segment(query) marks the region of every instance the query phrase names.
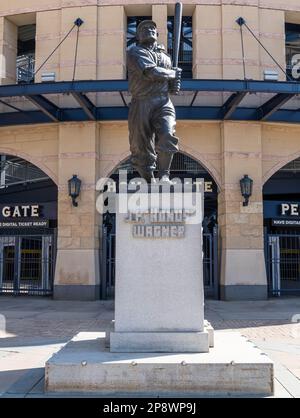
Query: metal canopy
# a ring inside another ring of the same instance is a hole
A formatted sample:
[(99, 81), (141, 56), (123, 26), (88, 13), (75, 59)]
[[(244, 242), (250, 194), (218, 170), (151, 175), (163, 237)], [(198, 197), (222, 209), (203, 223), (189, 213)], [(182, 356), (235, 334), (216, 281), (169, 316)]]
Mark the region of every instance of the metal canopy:
[(96, 112), (96, 108), (90, 100), (82, 93), (72, 91), (74, 92), (71, 92), (72, 95), (84, 111), (90, 120), (96, 120), (96, 115), (95, 117)]
[(231, 95), (227, 101), (223, 106), (224, 116), (223, 114), (223, 119), (228, 120), (226, 119), (230, 119), (230, 118), (237, 108), (238, 106), (244, 98), (246, 96), (247, 92), (243, 91), (242, 92), (238, 92)]
[(266, 120), (278, 110), (293, 97), (295, 96), (295, 94), (283, 93), (279, 93), (267, 102), (261, 106), (258, 110), (261, 114), (261, 120)]
[[(100, 80), (98, 81), (79, 81), (10, 85), (0, 86), (0, 102), (16, 111), (0, 112), (0, 126), (72, 121), (121, 120), (128, 120), (128, 107), (124, 96), (128, 95), (128, 80)], [(300, 83), (294, 82), (260, 81), (248, 80), (183, 80), (181, 94), (175, 98), (177, 118), (188, 120), (233, 120), (266, 121), (296, 123), (300, 123), (300, 110), (298, 105), (296, 109), (282, 107), (290, 100), (300, 94)], [(52, 100), (44, 97), (48, 95), (55, 96), (69, 96), (74, 103), (68, 107), (58, 107)], [(221, 97), (230, 94), (223, 104), (212, 106), (206, 106), (205, 94), (215, 94)], [(36, 106), (37, 110), (22, 110), (12, 104), (12, 100), (19, 100), (24, 97)], [(104, 106), (96, 106), (88, 96), (91, 93), (104, 94)], [(265, 95), (269, 96), (263, 103), (243, 105), (244, 100), (252, 99), (251, 95), (264, 97)], [(121, 100), (115, 105), (105, 105), (114, 94)], [(186, 95), (192, 95), (192, 100), (183, 103), (179, 100)]]
[[(38, 108), (47, 116), (53, 121), (56, 122), (60, 121), (59, 120), (59, 115), (60, 109), (55, 105), (47, 99), (41, 95), (27, 95), (26, 98), (30, 101)], [(0, 121), (1, 119), (1, 114), (0, 116)]]

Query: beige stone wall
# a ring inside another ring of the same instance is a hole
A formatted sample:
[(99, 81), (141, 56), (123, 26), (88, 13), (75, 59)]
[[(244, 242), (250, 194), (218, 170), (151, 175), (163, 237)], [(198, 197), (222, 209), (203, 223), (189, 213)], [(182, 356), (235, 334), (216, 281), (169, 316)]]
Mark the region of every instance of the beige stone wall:
[(126, 35), (127, 21), (125, 11), (123, 6), (113, 6), (109, 7), (98, 8), (99, 30), (97, 53), (98, 55), (98, 64), (97, 79), (121, 79), (126, 78)]
[(168, 12), (167, 5), (156, 4), (152, 6), (152, 19), (156, 22), (159, 35), (158, 42), (162, 44), (167, 48), (167, 24)]
[[(96, 0), (83, 1), (79, 0), (58, 0), (44, 1), (30, 0), (25, 3), (20, 0), (9, 1), (3, 0), (0, 6), (0, 52), (6, 55), (8, 76), (2, 80), (2, 83), (14, 82), (15, 72), (14, 68), (16, 41), (16, 25), (21, 25), (36, 19), (37, 30), (36, 39), (36, 69), (44, 61), (71, 28), (75, 19), (79, 16), (85, 21), (80, 30), (76, 79), (118, 79), (126, 77), (126, 57), (125, 50), (127, 15), (135, 15), (152, 14), (153, 19), (157, 21), (160, 36), (159, 41), (166, 45), (167, 41), (166, 21), (168, 16), (174, 13), (173, 7), (166, 1), (151, 1), (144, 5), (130, 1), (101, 2)], [(239, 25), (234, 21), (240, 16), (244, 17), (255, 34), (280, 64), (285, 68), (285, 50), (284, 21), (300, 22), (300, 7), (297, 0), (275, 1), (243, 1), (207, 0), (203, 2), (190, 0), (184, 2), (184, 14), (193, 16), (193, 73), (195, 78), (223, 78), (228, 79), (243, 78), (243, 66)], [(246, 78), (262, 79), (264, 69), (275, 69), (276, 66), (244, 27)], [(42, 71), (56, 71), (57, 80), (72, 80), (73, 74), (74, 52), (76, 40), (76, 29), (72, 34), (47, 63)], [(284, 74), (279, 70), (280, 79), (285, 79)], [(39, 82), (41, 73), (35, 79)]]
[(104, 122), (99, 125), (100, 146), (99, 159), (99, 173), (101, 177), (108, 177), (122, 161), (129, 157), (128, 129), (126, 122)]
[[(262, 180), (262, 143), (261, 124), (251, 123), (245, 123), (223, 122), (222, 127), (222, 187), (218, 200), (219, 224), (222, 245), (221, 252), (222, 265), (221, 272), (221, 285), (237, 285), (241, 286), (252, 285), (266, 285), (266, 276), (264, 264), (263, 243), (263, 211)], [(243, 207), (239, 180), (247, 173), (253, 180), (253, 192), (249, 206)]]
[[(288, 19), (285, 15), (284, 11), (278, 10), (261, 9), (259, 13), (260, 40), (266, 48), (272, 55), (284, 70), (286, 68), (285, 45), (285, 23)], [(278, 67), (263, 49), (259, 47), (259, 53), (260, 67), (263, 73), (264, 68), (278, 71), (279, 75), (279, 80), (285, 81), (286, 77), (284, 73), (278, 69)]]
[(33, 127), (29, 125), (25, 126), (5, 128), (5, 127), (0, 128), (0, 154), (6, 154), (15, 155), (25, 159), (40, 168), (57, 184), (58, 182), (58, 125), (44, 124), (46, 125), (35, 126)]
[[(0, 15), (18, 14), (39, 11), (59, 9), (63, 7), (70, 7), (91, 6), (132, 5), (141, 4), (141, 2), (137, 2), (137, 0), (62, 0), (27, 0), (24, 3), (24, 0), (1, 0), (0, 7)], [(185, 8), (192, 4), (203, 3), (201, 4), (209, 5), (234, 4), (239, 6), (248, 5), (252, 7), (259, 7), (267, 9), (293, 11), (300, 11), (300, 5), (298, 0), (228, 0), (181, 0)], [(146, 4), (169, 4), (170, 0), (149, 0)]]
[[(36, 71), (43, 64), (50, 54), (56, 47), (60, 40), (61, 18), (61, 13), (58, 9), (53, 11), (39, 12), (36, 15)], [(56, 72), (56, 80), (60, 80), (60, 50), (58, 49), (46, 63), (43, 67), (43, 70), (38, 72), (35, 78), (35, 82), (40, 82), (42, 72)]]
[[(253, 7), (236, 3), (231, 4), (227, 3), (222, 5), (197, 5), (193, 14), (193, 70), (194, 78), (210, 78), (239, 79), (244, 78), (241, 37), (240, 27), (236, 23), (237, 17), (243, 17), (256, 36), (285, 70), (285, 43), (284, 28), (285, 16), (283, 11)], [(264, 69), (278, 70), (280, 79), (284, 80), (285, 76), (248, 31), (243, 27), (243, 36), (245, 56), (246, 78), (262, 79)]]
[[(70, 123), (59, 125), (59, 142), (58, 159), (59, 163), (58, 176), (58, 249), (55, 282), (55, 286), (74, 285), (94, 286), (99, 284), (100, 276), (98, 257), (99, 241), (98, 218), (96, 210), (96, 193), (95, 186), (97, 178), (98, 142), (97, 123)], [(74, 173), (83, 181), (77, 207), (73, 206), (68, 194), (68, 181)]]
[[(239, 122), (204, 122), (178, 121), (177, 134), (180, 139), (180, 150), (198, 161), (207, 168), (219, 186), (219, 199), (218, 206), (221, 243), (220, 253), (222, 258), (221, 285), (263, 285), (265, 281), (263, 253), (263, 202), (262, 187), (265, 181), (281, 167), (300, 156), (300, 127), (286, 124)], [(35, 126), (0, 128), (0, 152), (19, 156), (33, 163), (47, 173), (58, 186), (58, 257), (55, 282), (57, 286), (76, 285), (94, 286), (100, 283), (98, 257), (101, 217), (96, 210), (97, 193), (95, 189), (96, 182), (101, 177), (109, 176), (115, 169), (119, 163), (129, 156), (128, 131), (126, 122), (77, 123), (51, 124)], [(67, 191), (67, 180), (75, 173), (82, 179), (82, 189), (77, 208), (73, 207)], [(243, 207), (239, 184), (240, 178), (247, 173), (254, 181), (254, 190), (248, 207)]]
[(222, 11), (220, 6), (216, 6), (197, 5), (193, 14), (193, 78), (222, 78), (222, 36), (221, 32), (222, 22)]
[(0, 84), (14, 84), (16, 80), (16, 66), (17, 44), (17, 26), (13, 23), (9, 21), (6, 17), (0, 17)]
[(291, 161), (300, 157), (300, 144), (299, 140), (300, 136), (300, 129), (299, 125), (277, 124), (266, 123), (262, 125), (263, 147), (262, 166), (263, 164), (263, 184), (278, 170)]

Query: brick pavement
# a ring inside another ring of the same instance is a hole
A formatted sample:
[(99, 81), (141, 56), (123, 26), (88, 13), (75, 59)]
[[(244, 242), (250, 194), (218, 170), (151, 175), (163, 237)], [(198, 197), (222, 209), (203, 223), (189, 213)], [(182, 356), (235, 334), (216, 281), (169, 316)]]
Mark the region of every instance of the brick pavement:
[[(69, 302), (55, 301), (45, 298), (26, 298), (0, 297), (0, 313), (6, 317), (6, 333), (0, 332), (0, 396), (28, 396), (39, 388), (38, 395), (43, 396), (41, 384), (44, 364), (46, 360), (76, 334), (81, 331), (104, 331), (108, 326), (114, 315), (113, 303), (109, 301), (83, 302)], [(295, 314), (300, 313), (300, 298), (273, 300), (265, 302), (232, 302), (206, 301), (206, 317), (212, 324), (216, 330), (235, 330), (246, 336), (261, 348), (275, 361), (278, 372), (277, 381), (280, 387), (279, 393), (283, 396), (300, 396), (300, 324), (291, 324), (291, 317)]]

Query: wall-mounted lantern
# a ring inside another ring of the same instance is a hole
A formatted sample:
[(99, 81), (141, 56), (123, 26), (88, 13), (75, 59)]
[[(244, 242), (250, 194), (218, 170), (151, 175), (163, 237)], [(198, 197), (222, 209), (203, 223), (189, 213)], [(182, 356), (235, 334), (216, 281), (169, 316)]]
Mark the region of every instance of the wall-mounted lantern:
[(78, 205), (77, 201), (76, 203), (76, 198), (79, 196), (81, 187), (81, 180), (76, 176), (78, 175), (73, 175), (73, 177), (72, 178), (68, 180), (68, 185), (69, 195), (72, 199), (72, 202), (73, 206), (77, 207)]
[(241, 193), (244, 198), (243, 206), (248, 206), (250, 196), (252, 195), (253, 181), (252, 179), (247, 176), (249, 175), (244, 175), (244, 176), (240, 181), (240, 183)]

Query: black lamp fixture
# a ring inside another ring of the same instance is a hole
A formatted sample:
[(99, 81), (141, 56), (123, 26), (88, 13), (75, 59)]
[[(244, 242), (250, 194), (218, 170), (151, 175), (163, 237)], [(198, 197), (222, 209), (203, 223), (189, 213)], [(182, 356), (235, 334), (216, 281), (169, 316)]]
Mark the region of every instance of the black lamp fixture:
[(68, 180), (68, 185), (69, 195), (72, 199), (72, 202), (73, 206), (77, 207), (78, 205), (77, 201), (76, 203), (76, 198), (79, 196), (81, 187), (81, 180), (76, 176), (78, 175), (73, 175), (73, 177), (72, 178)]
[(244, 198), (243, 206), (248, 206), (250, 196), (252, 195), (253, 181), (248, 175), (244, 175), (244, 176), (240, 181), (240, 183), (241, 193)]

